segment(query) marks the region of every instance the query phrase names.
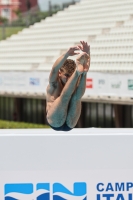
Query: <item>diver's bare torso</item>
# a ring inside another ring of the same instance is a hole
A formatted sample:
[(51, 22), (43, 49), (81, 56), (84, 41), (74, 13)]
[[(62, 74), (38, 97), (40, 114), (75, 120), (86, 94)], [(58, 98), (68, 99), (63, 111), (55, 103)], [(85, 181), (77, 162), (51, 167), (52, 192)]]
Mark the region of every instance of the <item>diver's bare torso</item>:
[(64, 86), (59, 78), (58, 78), (56, 82), (49, 84), (47, 88), (47, 94), (46, 105), (47, 103), (46, 108), (46, 112), (48, 112), (51, 107), (53, 103), (60, 95), (62, 91)]

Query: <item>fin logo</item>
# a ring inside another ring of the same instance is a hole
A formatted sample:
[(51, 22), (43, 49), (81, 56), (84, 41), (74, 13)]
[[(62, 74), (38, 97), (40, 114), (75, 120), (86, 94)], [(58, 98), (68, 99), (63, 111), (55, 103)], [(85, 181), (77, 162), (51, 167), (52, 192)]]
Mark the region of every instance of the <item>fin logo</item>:
[(59, 183), (54, 183), (53, 186), (53, 200), (71, 200), (69, 199), (74, 200), (87, 200), (87, 194), (86, 183), (82, 182), (78, 183), (74, 183), (73, 186), (73, 192), (70, 191), (65, 187), (61, 184)]
[[(50, 183), (37, 183), (35, 187), (34, 186), (32, 183), (20, 183), (16, 184), (5, 184), (4, 191), (4, 200), (50, 200)], [(65, 187), (65, 186), (60, 183), (54, 183), (52, 188), (53, 190), (51, 195), (52, 199), (53, 200), (87, 200), (87, 188), (86, 183), (82, 182), (75, 182), (73, 185), (73, 192), (72, 192)]]
[(22, 184), (5, 184), (5, 189), (4, 187), (5, 192), (4, 193), (5, 197), (4, 200), (34, 200), (32, 199), (41, 200), (49, 200), (50, 198), (50, 184), (48, 183), (39, 183), (36, 185), (36, 189), (34, 192), (34, 187), (32, 183), (28, 183), (24, 184), (24, 183)]

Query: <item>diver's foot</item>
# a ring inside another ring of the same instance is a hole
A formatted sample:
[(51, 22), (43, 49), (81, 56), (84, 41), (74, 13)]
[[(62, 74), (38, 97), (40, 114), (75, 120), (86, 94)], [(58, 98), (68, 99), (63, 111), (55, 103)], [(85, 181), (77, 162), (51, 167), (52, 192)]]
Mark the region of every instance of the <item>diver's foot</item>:
[(76, 71), (80, 74), (82, 74), (84, 72), (84, 68), (83, 64), (84, 66), (84, 61), (85, 53), (82, 53), (81, 55), (80, 53), (76, 59), (76, 64), (77, 68)]

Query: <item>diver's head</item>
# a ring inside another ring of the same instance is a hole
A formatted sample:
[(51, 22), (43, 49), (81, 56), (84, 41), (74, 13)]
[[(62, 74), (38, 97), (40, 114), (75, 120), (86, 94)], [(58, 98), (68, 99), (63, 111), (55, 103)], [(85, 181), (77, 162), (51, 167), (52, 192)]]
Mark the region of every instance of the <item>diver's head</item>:
[(64, 63), (62, 67), (60, 68), (59, 72), (59, 76), (61, 80), (63, 83), (64, 84), (65, 84), (74, 72), (76, 68), (76, 64), (74, 60), (68, 59), (64, 62)]

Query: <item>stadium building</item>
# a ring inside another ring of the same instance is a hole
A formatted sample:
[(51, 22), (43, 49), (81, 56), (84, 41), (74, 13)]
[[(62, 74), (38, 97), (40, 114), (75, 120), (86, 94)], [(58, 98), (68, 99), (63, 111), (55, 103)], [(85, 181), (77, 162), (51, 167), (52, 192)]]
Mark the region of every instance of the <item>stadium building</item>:
[[(6, 40), (0, 42), (0, 119), (41, 123), (46, 123), (45, 113), (46, 101), (46, 89), (48, 82), (49, 73), (55, 60), (71, 46), (79, 44), (79, 40), (85, 40), (90, 44), (91, 50), (91, 65), (86, 82), (86, 92), (82, 99), (82, 111), (81, 116), (76, 127), (133, 127), (133, 0), (82, 0), (50, 17), (25, 29), (17, 34), (12, 36)], [(75, 57), (70, 58), (75, 60)]]
[(33, 8), (37, 7), (37, 0), (0, 0), (0, 16), (6, 18), (10, 21), (17, 19), (17, 17), (16, 12), (18, 11), (22, 13), (23, 13), (29, 10), (30, 9), (35, 9)]

